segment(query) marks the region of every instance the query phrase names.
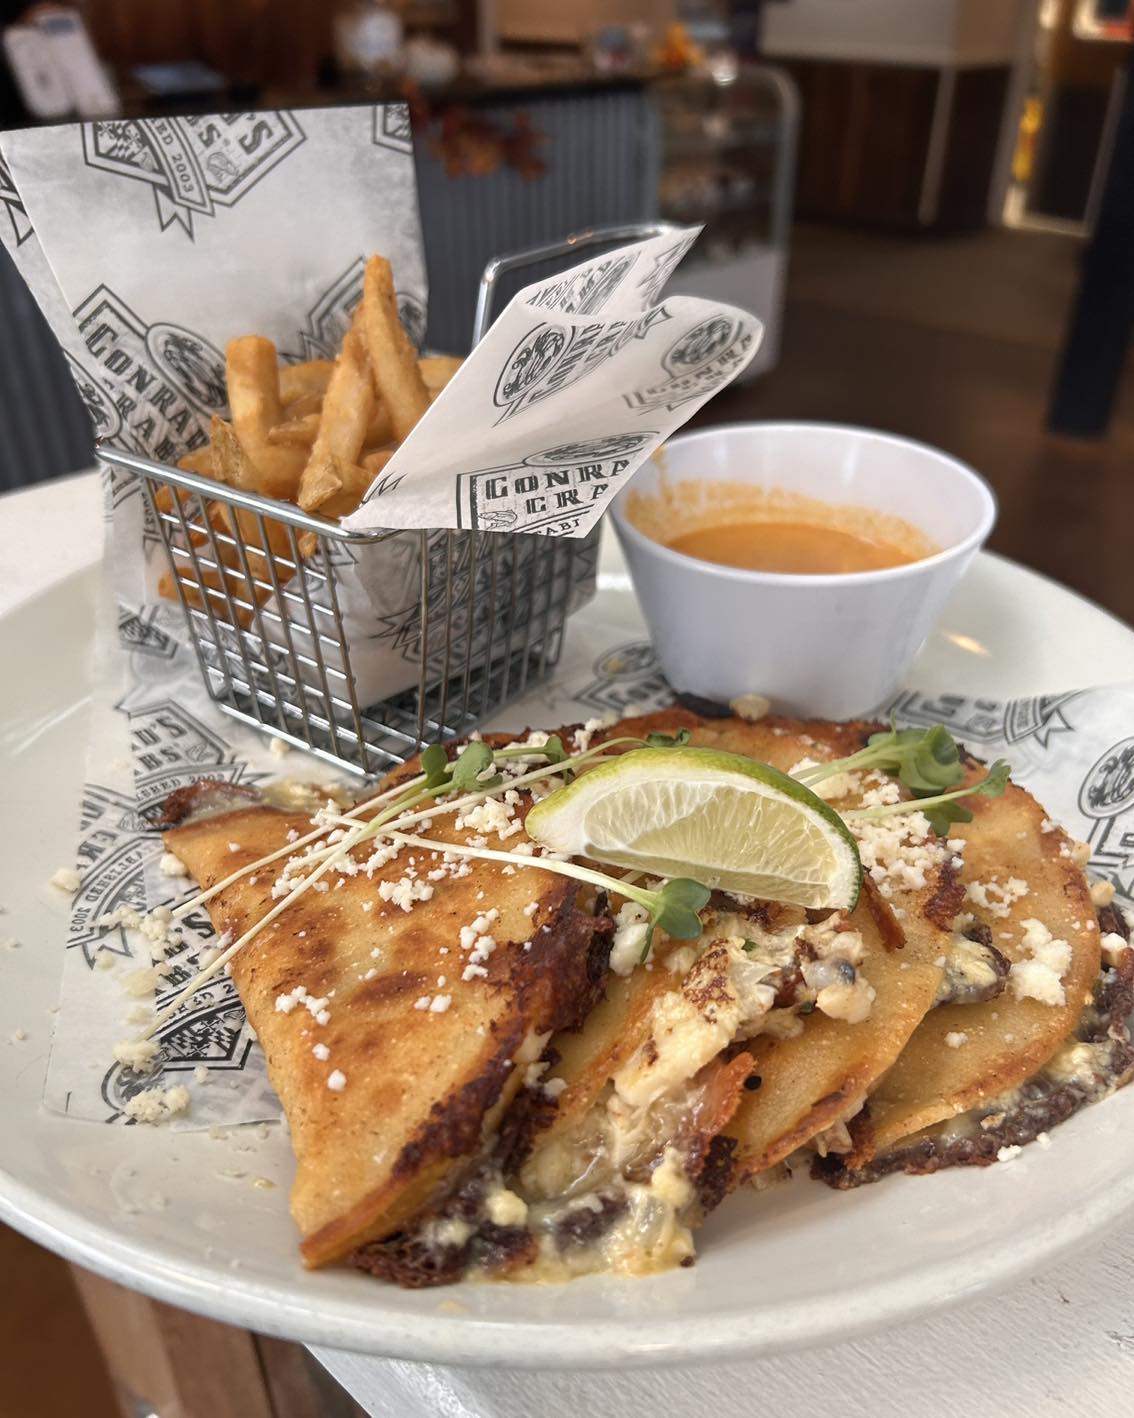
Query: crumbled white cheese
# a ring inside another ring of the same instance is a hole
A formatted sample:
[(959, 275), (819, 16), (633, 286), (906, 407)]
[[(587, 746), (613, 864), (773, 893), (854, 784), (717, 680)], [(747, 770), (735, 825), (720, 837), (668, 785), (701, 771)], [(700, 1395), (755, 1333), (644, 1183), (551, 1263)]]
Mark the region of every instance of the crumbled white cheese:
[(523, 909), (523, 914), (532, 918), (537, 911), (539, 905), (538, 901), (534, 900), (527, 903)]
[(176, 1115), (183, 1113), (189, 1108), (191, 1097), (189, 1090), (183, 1086), (175, 1086), (167, 1089), (157, 1088), (145, 1090), (128, 1099), (123, 1108), (123, 1113), (136, 1122), (157, 1125)]
[(236, 854), (242, 850), (240, 842), (235, 841), (228, 841), (227, 848), (229, 853)]
[(521, 1227), (527, 1222), (528, 1206), (520, 1196), (500, 1184), (490, 1189), (484, 1200), (484, 1208), (489, 1221), (495, 1225), (505, 1227)]
[(269, 745), (269, 750), (272, 755), (277, 758), (281, 758), (287, 755), (291, 750), (291, 745), (286, 741), (274, 735), (270, 740)]
[(1045, 1131), (1037, 1134), (1035, 1140), (1042, 1150), (1050, 1150), (1052, 1143), (1048, 1133)]
[(196, 1083), (203, 1085), (209, 1081), (209, 1069), (204, 1065), (197, 1065), (194, 1070), (194, 1079)]
[(165, 850), (159, 858), (159, 868), (162, 875), (175, 878), (188, 876), (188, 867), (173, 853)]
[(590, 748), (592, 738), (595, 732), (609, 725), (612, 721), (610, 716), (592, 718), (586, 721), (581, 728), (575, 731), (574, 738), (574, 746), (577, 751), (584, 752)]
[(469, 808), (454, 820), (455, 830), (470, 829), (475, 833), (496, 834), (502, 842), (522, 830), (522, 823), (515, 820), (515, 806), (502, 799), (490, 797), (482, 802)]
[(1128, 942), (1117, 932), (1107, 932), (1100, 937), (1100, 944), (1103, 955), (1108, 964), (1117, 965), (1126, 951), (1130, 949)]
[[(756, 722), (766, 717), (770, 711), (771, 703), (767, 696), (759, 693), (749, 692), (738, 696), (729, 701), (729, 706), (733, 714), (749, 722)], [(779, 730), (781, 736), (784, 730)]]
[(406, 912), (410, 912), (416, 902), (429, 900), (434, 895), (434, 886), (407, 875), (396, 881), (382, 880), (378, 885), (378, 893), (382, 900), (393, 903)]
[(816, 996), (816, 1006), (827, 1016), (853, 1024), (860, 1023), (869, 1017), (876, 994), (875, 990), (862, 975), (857, 975), (853, 983), (835, 982), (819, 990)]
[(1012, 905), (1030, 894), (1027, 882), (1019, 878), (1009, 877), (1003, 883), (993, 879), (986, 882), (977, 881), (968, 883), (966, 887), (966, 899), (995, 917), (1004, 918), (1009, 915)]
[(958, 1049), (968, 1042), (968, 1034), (963, 1031), (950, 1031), (945, 1036), (944, 1041), (947, 1046), (953, 1049)]
[(1049, 1006), (1062, 1006), (1067, 1002), (1062, 980), (1072, 960), (1072, 949), (1066, 941), (1055, 938), (1043, 923), (1031, 917), (1022, 922), (1024, 933), (1021, 945), (1030, 952), (1030, 958), (1012, 963), (1007, 980), (1016, 999), (1032, 998)]
[(997, 1153), (997, 1160), (1002, 1163), (1010, 1162), (1016, 1159), (1022, 1152), (1022, 1147), (1018, 1145), (1001, 1146)]
[(477, 978), (487, 978), (488, 973), (485, 964), (498, 945), (494, 937), (486, 934), (478, 937), (474, 946), (468, 957), (468, 961), (462, 972), (462, 980), (467, 982)]
[[(886, 896), (893, 888), (919, 890), (927, 885), (929, 873), (945, 860), (946, 848), (932, 836), (929, 822), (924, 813), (915, 810), (876, 821), (853, 819), (848, 823), (857, 841), (863, 866)], [(899, 800), (897, 785), (891, 783), (865, 793), (862, 800), (865, 806), (880, 805)], [(876, 803), (872, 801), (875, 797), (883, 800)]]
[(645, 908), (634, 902), (626, 901), (615, 916), (615, 931), (609, 959), (609, 969), (621, 976), (628, 976), (640, 962), (649, 930), (649, 916)]
[(158, 1049), (156, 1042), (151, 1039), (140, 1039), (138, 1040), (125, 1040), (114, 1043), (112, 1052), (115, 1060), (134, 1072), (145, 1073), (153, 1070)]
[(452, 996), (447, 994), (442, 995), (440, 994), (434, 997), (431, 1002), (429, 1008), (430, 1012), (437, 1014), (447, 1012), (450, 1007), (452, 1000)]
[(1090, 898), (1093, 905), (1097, 908), (1109, 906), (1113, 901), (1115, 896), (1115, 886), (1111, 881), (1100, 879), (1091, 884), (1090, 891)]
[(324, 1062), (329, 1058), (330, 1054), (329, 1048), (325, 1043), (317, 1042), (312, 1047), (312, 1054), (319, 1061)]
[(163, 975), (157, 967), (143, 967), (129, 973), (121, 979), (121, 987), (124, 993), (132, 997), (139, 998), (154, 992)]
[(568, 1086), (567, 1080), (561, 1077), (546, 1078), (542, 1084), (542, 1088), (545, 1095), (554, 1100), (558, 1099)]
[(50, 879), (50, 884), (60, 890), (69, 894), (73, 894), (79, 890), (81, 879), (77, 869), (70, 867), (61, 867), (54, 872)]
[(339, 1092), (344, 1090), (347, 1080), (345, 1074), (340, 1070), (336, 1069), (331, 1072), (327, 1079), (327, 1088), (333, 1091)]

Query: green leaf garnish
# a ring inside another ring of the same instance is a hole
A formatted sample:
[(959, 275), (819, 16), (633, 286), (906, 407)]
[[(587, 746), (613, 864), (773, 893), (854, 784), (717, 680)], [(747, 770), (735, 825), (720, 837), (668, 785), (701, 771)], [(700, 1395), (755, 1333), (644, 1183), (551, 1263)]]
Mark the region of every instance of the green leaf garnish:
[(946, 836), (951, 823), (972, 821), (972, 812), (958, 805), (960, 800), (977, 796), (998, 797), (1004, 792), (1010, 778), (1010, 766), (1006, 760), (996, 760), (981, 781), (934, 797), (909, 800), (873, 808), (849, 810), (841, 815), (847, 820), (877, 820), (884, 817), (917, 811), (925, 813), (935, 833), (939, 836)]
[(421, 753), (421, 765), (424, 775), (424, 788), (429, 789), (436, 788), (449, 781), (449, 762), (444, 748), (438, 744), (432, 744)]
[(927, 730), (912, 728), (899, 730), (892, 726), (890, 730), (870, 737), (867, 747), (878, 755), (875, 765), (879, 770), (896, 777), (918, 797), (932, 796), (952, 788), (963, 779), (964, 769), (957, 744), (944, 726), (939, 724)]
[(664, 748), (685, 746), (689, 744), (691, 736), (689, 729), (681, 728), (673, 735), (669, 735), (663, 732), (652, 732), (646, 735), (645, 744), (649, 747), (660, 747)]
[(675, 939), (694, 939), (701, 934), (701, 924), (698, 913), (708, 903), (711, 894), (710, 889), (688, 878), (676, 878), (667, 882), (658, 893), (660, 909), (652, 913), (655, 923)]
[(539, 751), (544, 755), (550, 765), (564, 762), (569, 756), (562, 742), (560, 735), (556, 734), (549, 736), (546, 742)]
[(499, 784), (502, 780), (499, 775), (489, 779), (481, 779), (480, 775), (494, 763), (494, 752), (488, 745), (480, 741), (474, 741), (465, 745), (453, 764), (451, 781), (454, 787), (460, 791), (486, 790)]

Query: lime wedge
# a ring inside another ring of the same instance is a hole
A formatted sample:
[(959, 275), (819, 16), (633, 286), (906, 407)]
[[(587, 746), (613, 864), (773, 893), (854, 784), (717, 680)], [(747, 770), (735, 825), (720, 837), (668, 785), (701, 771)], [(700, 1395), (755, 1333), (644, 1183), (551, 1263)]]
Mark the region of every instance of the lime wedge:
[(807, 907), (852, 908), (858, 899), (862, 870), (855, 841), (837, 813), (807, 788), (765, 763), (715, 749), (683, 748), (640, 748), (590, 770), (535, 805), (525, 818), (528, 835), (552, 850), (667, 877), (689, 877), (709, 887)]

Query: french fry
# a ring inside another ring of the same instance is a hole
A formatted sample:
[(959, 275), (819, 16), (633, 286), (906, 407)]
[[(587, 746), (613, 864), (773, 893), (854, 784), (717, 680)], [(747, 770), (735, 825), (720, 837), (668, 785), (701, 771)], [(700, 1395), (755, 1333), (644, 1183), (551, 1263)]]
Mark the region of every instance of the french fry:
[(353, 325), (346, 335), (325, 395), (318, 433), (300, 481), (297, 500), (300, 507), (308, 511), (319, 510), (326, 496), (336, 490), (341, 480), (335, 468), (336, 463), (355, 465), (361, 453), (375, 403), (375, 397), (364, 341)]
[(320, 415), (317, 411), (298, 416), (287, 418), (270, 430), (268, 436), (269, 442), (274, 445), (309, 448), (314, 444), (320, 425)]
[(364, 278), (362, 310), (365, 335), (376, 389), (390, 415), (394, 437), (401, 443), (429, 407), (429, 394), (417, 365), (416, 353), (399, 320), (390, 264), (383, 256), (374, 255), (367, 263)]
[(289, 401), (284, 401), (283, 410), (284, 421), (300, 418), (310, 414), (317, 414), (321, 411), (323, 399), (323, 392), (302, 394), (296, 399)]
[(190, 452), (178, 459), (176, 466), (180, 469), (187, 471), (191, 471), (216, 480), (217, 475), (214, 466), (211, 444), (206, 444), (201, 447)]
[(303, 452), (269, 443), (270, 431), (283, 420), (276, 349), (271, 341), (257, 336), (245, 336), (229, 341), (226, 352), (226, 375), (233, 429), (251, 464), (250, 479), (246, 489), (286, 500), (294, 496), (305, 460)]
[(392, 421), (389, 410), (383, 401), (376, 397), (373, 411), (367, 427), (363, 446), (367, 449), (374, 449), (393, 440), (394, 434)]
[(390, 460), (396, 450), (396, 445), (391, 445), (384, 448), (371, 451), (365, 454), (361, 460), (360, 465), (364, 471), (368, 472), (371, 480), (383, 469)]
[(237, 436), (246, 448), (254, 450), (267, 442), (269, 432), (282, 418), (278, 360), (274, 344), (270, 340), (257, 336), (243, 336), (229, 341), (226, 350), (226, 378), (232, 424)]
[(320, 359), (282, 366), (278, 373), (280, 397), (282, 404), (288, 405), (305, 396), (322, 396), (325, 392), (334, 368), (334, 361)]
[(418, 359), (418, 368), (424, 383), (433, 398), (443, 389), (461, 367), (464, 361), (462, 358), (451, 356), (428, 356)]
[(348, 515), (356, 509), (377, 474), (392, 456), (393, 450), (389, 449), (367, 454), (360, 465), (333, 458), (323, 470), (320, 491), (319, 514), (329, 518), (340, 518)]

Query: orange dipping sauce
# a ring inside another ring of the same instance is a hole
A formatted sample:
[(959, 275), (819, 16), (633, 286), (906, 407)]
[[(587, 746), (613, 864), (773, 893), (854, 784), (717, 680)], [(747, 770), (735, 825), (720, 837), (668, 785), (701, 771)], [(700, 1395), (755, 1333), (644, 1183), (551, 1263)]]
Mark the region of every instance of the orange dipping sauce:
[(665, 543), (674, 551), (723, 565), (767, 572), (803, 574), (840, 574), (871, 571), (911, 563), (919, 556), (891, 543), (832, 526), (793, 521), (755, 521), (726, 524), (687, 532)]
[(941, 550), (925, 533), (897, 516), (858, 506), (827, 503), (780, 489), (758, 488), (748, 484), (691, 481), (677, 484), (664, 481), (656, 492), (647, 494), (632, 488), (627, 503), (627, 519), (645, 535), (678, 553), (726, 566), (755, 571), (800, 575), (864, 573), (913, 563)]

